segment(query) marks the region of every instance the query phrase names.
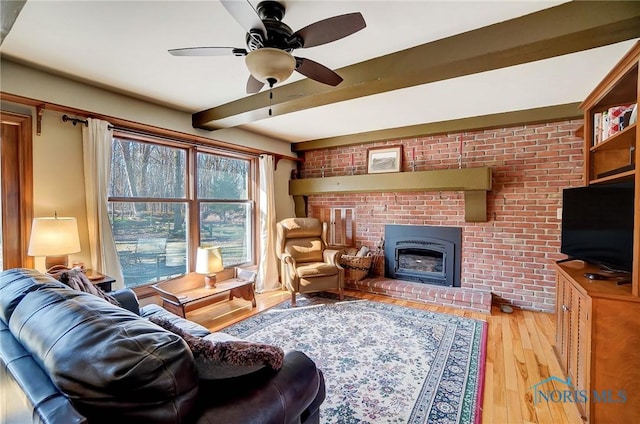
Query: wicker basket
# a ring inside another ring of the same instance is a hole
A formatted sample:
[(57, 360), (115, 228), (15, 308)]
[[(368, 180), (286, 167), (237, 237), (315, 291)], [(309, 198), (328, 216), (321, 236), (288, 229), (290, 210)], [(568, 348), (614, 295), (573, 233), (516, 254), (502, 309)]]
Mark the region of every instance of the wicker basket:
[(373, 257), (369, 255), (369, 256), (360, 257), (351, 255), (341, 255), (340, 263), (345, 270), (345, 279), (348, 281), (360, 281), (368, 275), (372, 262)]

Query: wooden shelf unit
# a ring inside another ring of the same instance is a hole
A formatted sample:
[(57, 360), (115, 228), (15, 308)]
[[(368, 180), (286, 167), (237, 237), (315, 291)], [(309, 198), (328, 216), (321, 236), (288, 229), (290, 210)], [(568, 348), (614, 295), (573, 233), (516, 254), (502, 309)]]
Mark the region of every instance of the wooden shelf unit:
[(637, 147), (637, 142), (640, 138), (640, 126), (637, 122), (627, 126), (619, 132), (596, 144), (594, 134), (594, 116), (612, 107), (633, 104), (637, 104), (640, 90), (639, 80), (640, 42), (636, 42), (630, 50), (594, 89), (580, 106), (584, 111), (584, 129), (585, 155), (584, 164), (585, 180), (587, 185), (598, 185), (620, 183), (634, 183), (635, 191), (634, 260), (633, 262), (631, 291), (634, 296), (640, 296), (640, 173), (637, 169), (637, 164), (640, 164), (640, 151)]
[[(585, 273), (603, 273), (598, 267), (577, 260), (556, 265), (557, 282), (556, 295), (556, 353), (572, 387), (578, 393), (585, 393), (588, 397), (587, 402), (575, 402), (584, 422), (594, 424), (605, 423), (640, 422), (640, 299), (639, 295), (640, 237), (640, 174), (635, 166), (640, 163), (640, 153), (636, 147), (640, 131), (638, 123), (629, 125), (621, 131), (596, 144), (594, 133), (594, 116), (613, 107), (637, 103), (639, 90), (638, 73), (640, 54), (640, 42), (637, 42), (586, 99), (581, 106), (584, 111), (584, 168), (586, 185), (598, 185), (622, 183), (633, 184), (635, 192), (633, 242), (633, 263), (630, 284), (619, 285), (615, 279), (591, 280), (585, 277)], [(593, 398), (607, 393), (607, 402)]]

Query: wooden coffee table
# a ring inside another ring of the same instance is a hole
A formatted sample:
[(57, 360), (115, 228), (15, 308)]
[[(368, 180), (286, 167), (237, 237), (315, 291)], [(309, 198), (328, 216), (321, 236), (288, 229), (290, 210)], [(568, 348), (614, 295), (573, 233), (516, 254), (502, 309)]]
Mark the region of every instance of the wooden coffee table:
[(169, 311), (185, 318), (187, 312), (221, 301), (221, 294), (229, 292), (228, 301), (236, 297), (251, 301), (252, 307), (256, 307), (254, 285), (256, 273), (245, 270), (238, 270), (235, 278), (217, 282), (214, 288), (204, 288), (204, 278), (202, 274), (190, 273), (180, 277), (168, 280), (152, 285), (152, 287), (158, 294), (162, 300), (162, 306)]

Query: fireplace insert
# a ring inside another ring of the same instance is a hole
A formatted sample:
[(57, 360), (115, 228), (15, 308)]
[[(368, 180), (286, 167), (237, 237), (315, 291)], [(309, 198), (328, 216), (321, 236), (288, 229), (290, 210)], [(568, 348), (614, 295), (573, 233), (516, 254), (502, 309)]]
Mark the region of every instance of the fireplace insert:
[(460, 272), (461, 228), (452, 227), (419, 226), (405, 225), (385, 225), (385, 277), (390, 278), (411, 281), (427, 284), (456, 287), (460, 287)]

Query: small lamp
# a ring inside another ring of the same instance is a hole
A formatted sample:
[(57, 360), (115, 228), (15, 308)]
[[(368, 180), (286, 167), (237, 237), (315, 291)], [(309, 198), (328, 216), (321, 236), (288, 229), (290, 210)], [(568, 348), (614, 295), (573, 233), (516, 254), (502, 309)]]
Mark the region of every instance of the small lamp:
[(198, 247), (197, 252), (195, 273), (204, 274), (204, 278), (205, 288), (214, 288), (217, 280), (216, 272), (222, 271), (224, 269), (222, 260), (222, 256), (220, 247), (214, 247), (204, 248)]
[(77, 222), (76, 218), (70, 217), (58, 217), (57, 214), (53, 217), (35, 218), (32, 223), (32, 227), (28, 251), (28, 255), (33, 256), (45, 256), (45, 266), (47, 270), (56, 265), (68, 266), (68, 255), (72, 253), (76, 253), (81, 251)]

